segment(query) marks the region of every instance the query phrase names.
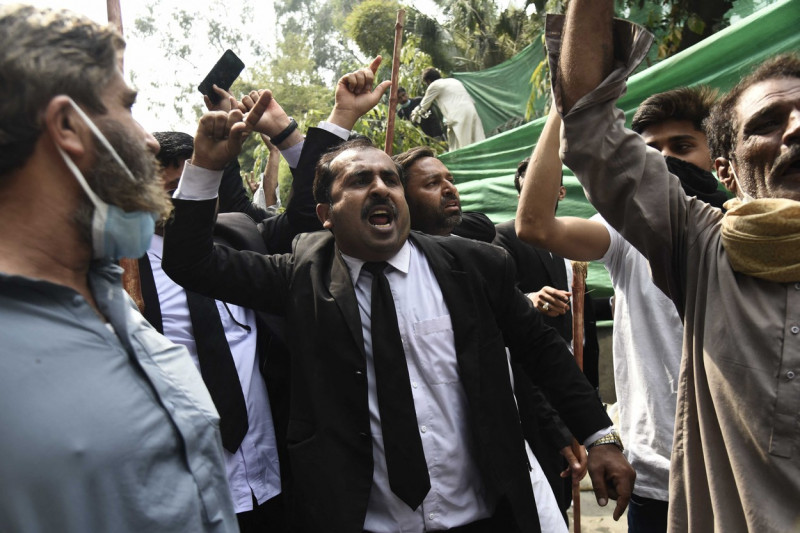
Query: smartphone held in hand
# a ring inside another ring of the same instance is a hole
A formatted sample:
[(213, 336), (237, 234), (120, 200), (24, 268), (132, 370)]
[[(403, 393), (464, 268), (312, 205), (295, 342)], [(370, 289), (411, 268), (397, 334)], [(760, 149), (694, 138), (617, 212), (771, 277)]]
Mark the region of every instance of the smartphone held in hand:
[(213, 104), (219, 104), (220, 96), (213, 90), (213, 85), (216, 85), (222, 89), (228, 90), (244, 68), (244, 64), (236, 55), (232, 50), (228, 49), (217, 62), (200, 84), (198, 88), (201, 93), (209, 97)]

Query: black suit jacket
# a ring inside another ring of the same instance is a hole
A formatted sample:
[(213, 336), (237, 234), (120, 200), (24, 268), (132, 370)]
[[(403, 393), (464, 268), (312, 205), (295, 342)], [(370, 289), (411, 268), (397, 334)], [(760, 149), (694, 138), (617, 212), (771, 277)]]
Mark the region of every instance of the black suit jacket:
[[(175, 200), (175, 216), (167, 228), (163, 266), (169, 275), (187, 288), (232, 303), (285, 316), (291, 357), (292, 398), (287, 440), (293, 476), (292, 492), (294, 526), (300, 531), (362, 532), (373, 473), (364, 347), (357, 301), (349, 273), (329, 231), (299, 235), (290, 254), (265, 256), (212, 244), (213, 201), (197, 202)], [(411, 237), (429, 260), (451, 315), (461, 380), (469, 405), (469, 426), (472, 431), (476, 457), (491, 500), (509, 503), (519, 531), (539, 531), (518, 414), (508, 374), (505, 346), (510, 348), (512, 360), (546, 391), (573, 433), (581, 440), (611, 424), (589, 383), (583, 377), (557, 332), (544, 325), (523, 294), (516, 289), (513, 261), (497, 247), (464, 239), (440, 238), (413, 233)]]
[[(513, 219), (496, 225), (496, 236), (493, 242), (507, 250), (511, 255), (516, 265), (518, 286), (521, 291), (526, 294), (540, 290), (543, 286), (550, 286), (560, 290), (571, 291), (565, 283), (557, 283), (558, 275), (554, 270), (549, 251), (532, 246), (522, 241), (517, 237), (515, 229), (515, 222)], [(550, 317), (543, 315), (544, 322), (557, 329), (566, 342), (572, 341), (572, 330), (567, 316)], [(562, 259), (558, 264), (562, 269), (566, 268)]]
[[(517, 237), (513, 220), (496, 225), (496, 236), (493, 242), (507, 250), (514, 260), (517, 268), (517, 280), (519, 289), (525, 293), (535, 292), (547, 285), (563, 290), (571, 291), (570, 287), (558, 286), (550, 257), (550, 252), (536, 247), (522, 241)], [(596, 389), (599, 380), (598, 371), (599, 345), (597, 338), (596, 321), (593, 300), (588, 292), (584, 294), (584, 373)], [(555, 317), (542, 316), (545, 322), (558, 330), (566, 341), (572, 340), (571, 324), (567, 325), (565, 316)]]

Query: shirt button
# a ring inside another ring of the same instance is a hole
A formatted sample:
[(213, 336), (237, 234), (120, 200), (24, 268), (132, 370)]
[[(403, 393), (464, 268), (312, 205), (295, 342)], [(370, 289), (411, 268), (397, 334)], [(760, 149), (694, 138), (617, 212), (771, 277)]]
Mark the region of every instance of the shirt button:
[(790, 371), (787, 372), (786, 375), (787, 380), (791, 380), (795, 378), (795, 372), (790, 370)]
[(792, 334), (796, 334), (800, 333), (800, 327), (799, 327), (795, 325), (790, 328), (790, 330)]
[(420, 429), (422, 433), (426, 433), (427, 432), (427, 428), (424, 424)]
[(363, 374), (364, 373), (360, 370), (358, 370), (355, 372), (356, 376), (362, 376)]
[(83, 299), (81, 296), (75, 295), (72, 300), (72, 304), (73, 306), (77, 307), (81, 306)]
[(435, 519), (436, 515), (434, 513), (430, 513), (429, 515), (429, 519), (431, 520)]
[(416, 381), (412, 381), (412, 386), (414, 389), (418, 388), (418, 385)]
[(794, 286), (795, 290), (796, 290), (800, 291), (800, 282), (796, 282)]

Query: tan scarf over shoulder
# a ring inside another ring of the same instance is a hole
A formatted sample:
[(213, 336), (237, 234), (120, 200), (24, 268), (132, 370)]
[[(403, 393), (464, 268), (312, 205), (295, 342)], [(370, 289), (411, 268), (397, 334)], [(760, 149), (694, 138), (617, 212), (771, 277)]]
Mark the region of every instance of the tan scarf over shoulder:
[(800, 282), (800, 202), (787, 199), (759, 199), (746, 203), (736, 198), (725, 203), (727, 211), (722, 220), (721, 239), (734, 271), (775, 282)]

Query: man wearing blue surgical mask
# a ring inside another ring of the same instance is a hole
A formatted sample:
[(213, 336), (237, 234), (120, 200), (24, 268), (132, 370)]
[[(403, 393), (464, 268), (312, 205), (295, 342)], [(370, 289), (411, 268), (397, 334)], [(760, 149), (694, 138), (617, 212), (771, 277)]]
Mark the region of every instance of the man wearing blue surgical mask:
[[(67, 11), (40, 10), (29, 6), (1, 6), (0, 11), (0, 84), (4, 97), (0, 105), (0, 428), (0, 531), (188, 531), (223, 532), (236, 530), (236, 520), (227, 487), (216, 410), (186, 350), (161, 337), (144, 319), (124, 290), (116, 258), (142, 256), (150, 240), (154, 220), (167, 214), (171, 206), (155, 170), (154, 156), (159, 144), (132, 118), (131, 109), (137, 94), (126, 85), (120, 70), (124, 42), (117, 32)], [(230, 148), (241, 142), (242, 125), (231, 134)], [(227, 116), (230, 122), (243, 121), (238, 111)]]

